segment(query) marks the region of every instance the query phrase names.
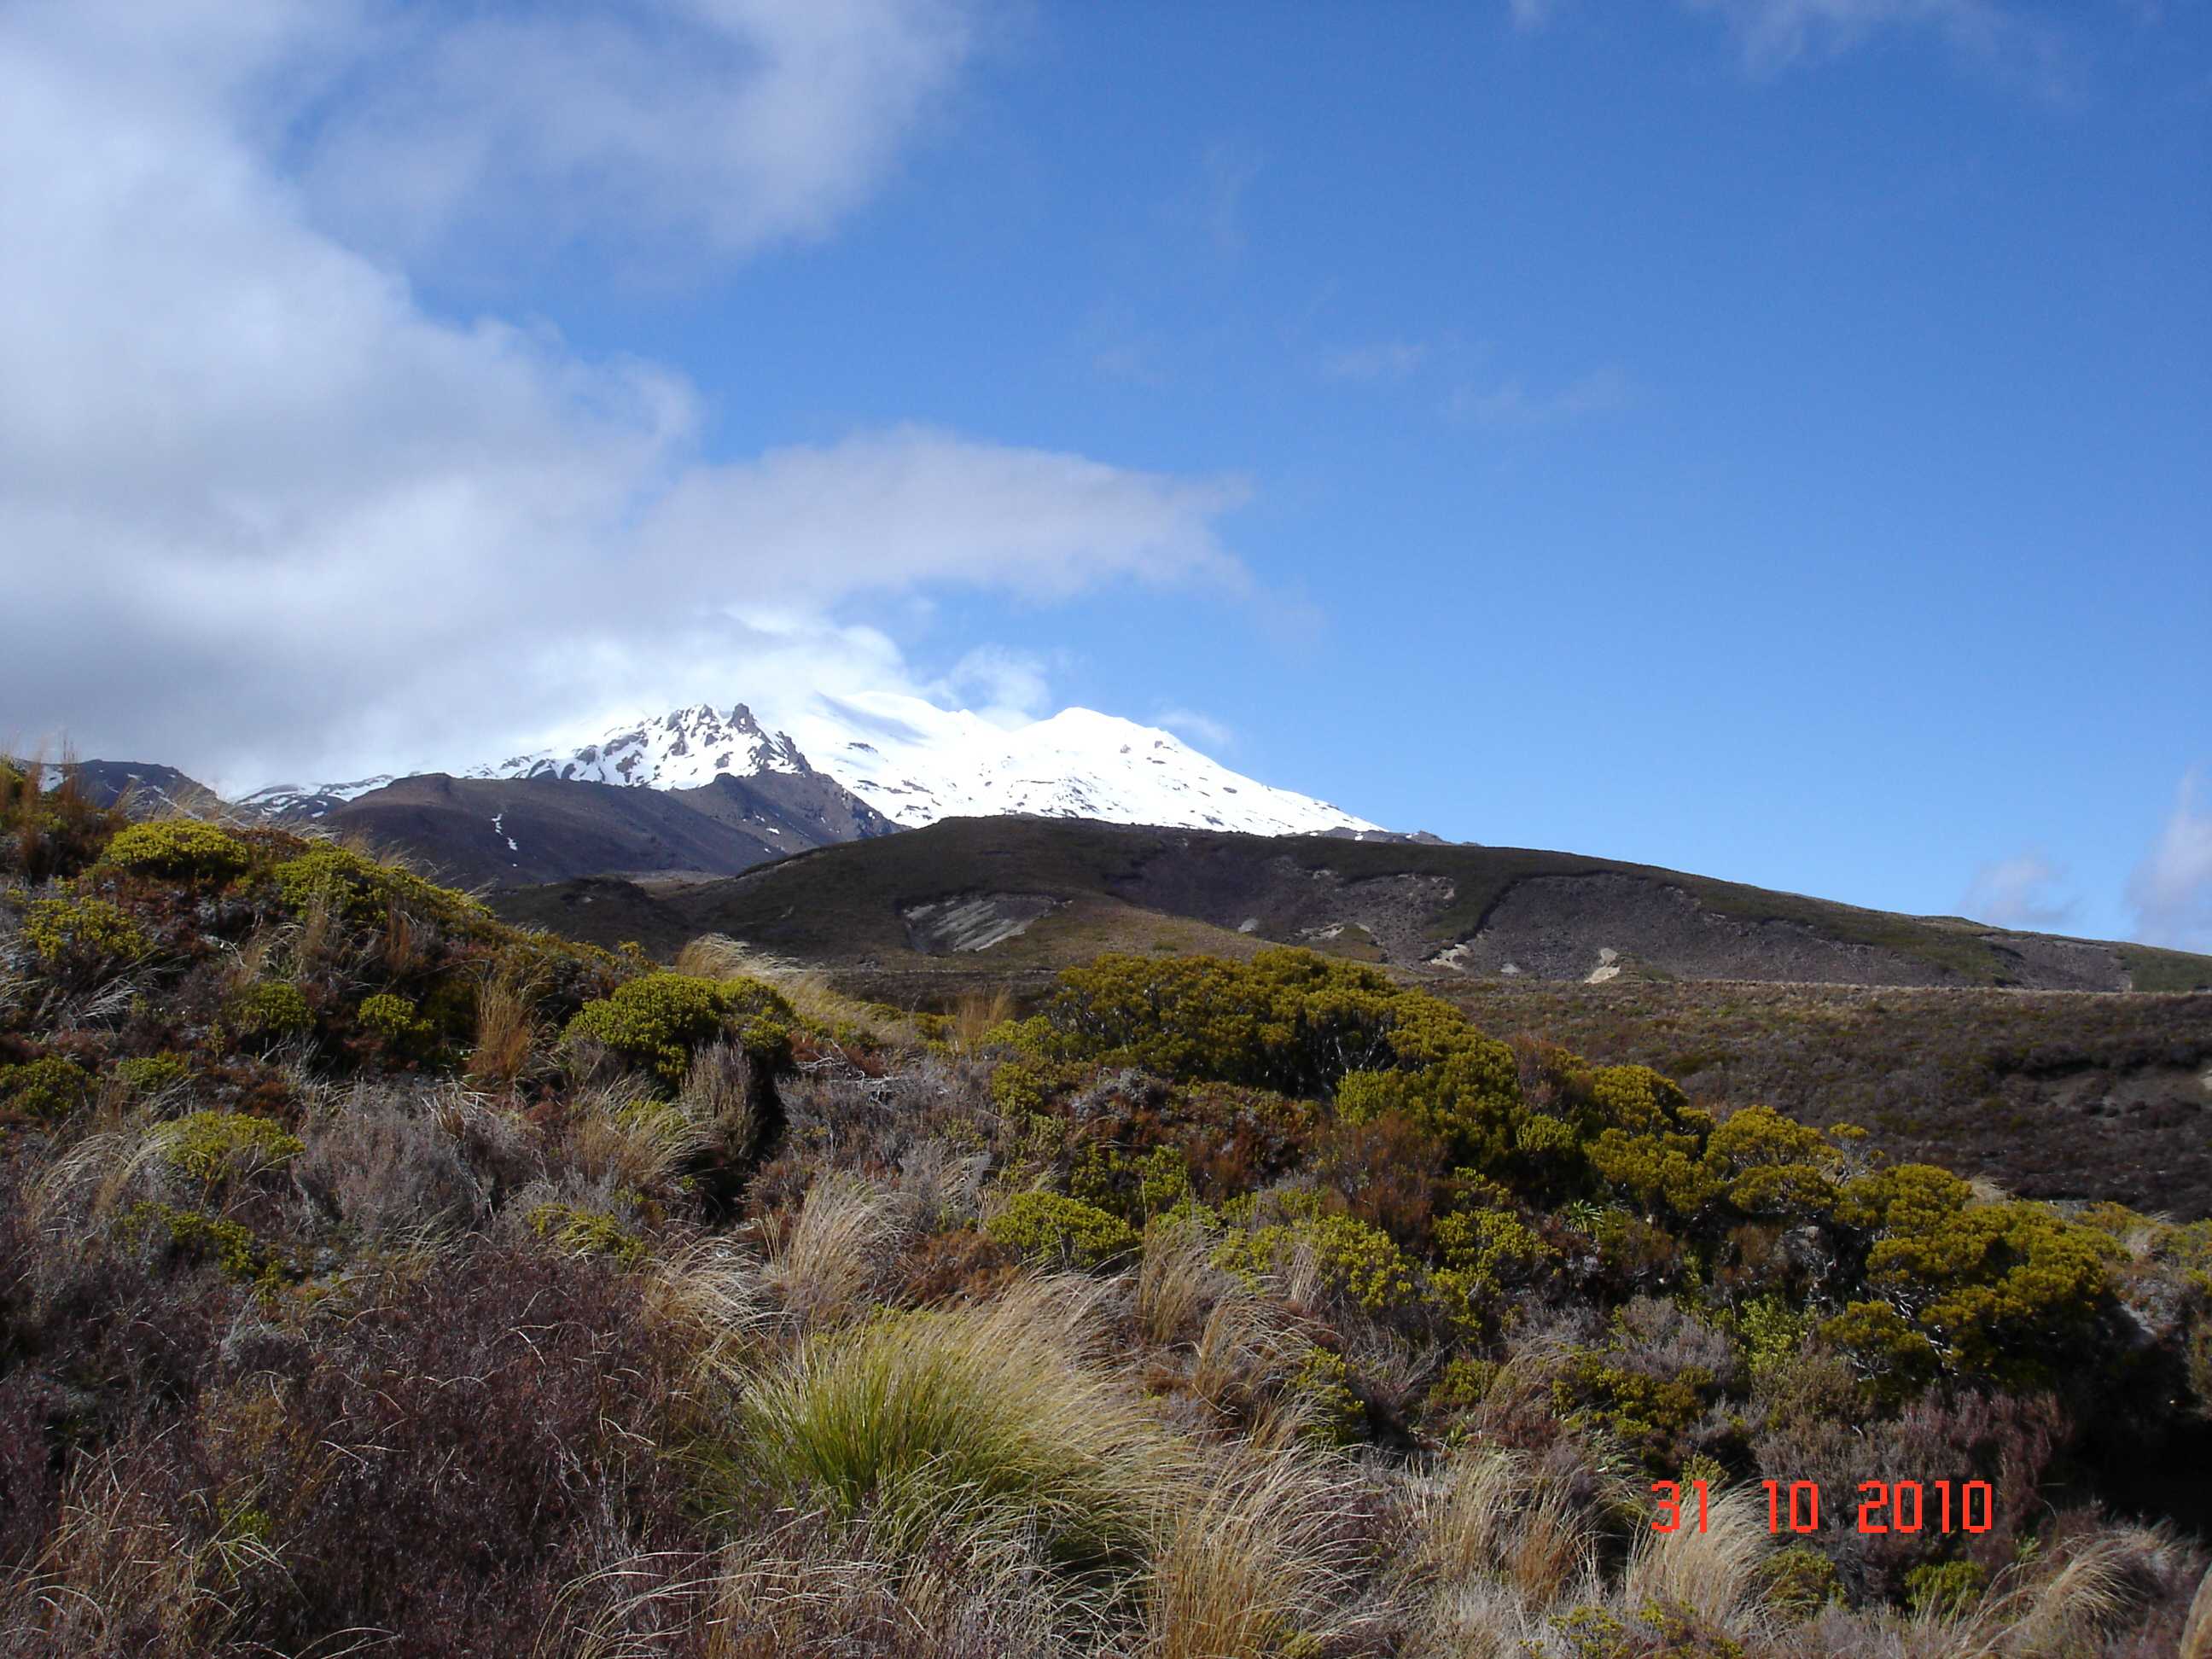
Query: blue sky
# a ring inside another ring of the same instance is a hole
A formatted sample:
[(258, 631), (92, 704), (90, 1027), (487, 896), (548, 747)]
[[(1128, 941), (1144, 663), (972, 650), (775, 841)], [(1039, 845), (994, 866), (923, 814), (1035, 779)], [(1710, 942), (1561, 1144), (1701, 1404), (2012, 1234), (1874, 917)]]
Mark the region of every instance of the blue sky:
[(1236, 768), (1397, 826), (1638, 860), (1888, 908), (2212, 945), (2212, 7), (2186, 2), (2034, 9), (1982, 0), (1717, 0), (1683, 4), (960, 6), (933, 0), (693, 0), (634, 10), (253, 3), (136, 25), (125, 7), (26, 5), (0, 31), (0, 180), (46, 234), (2, 254), (0, 531), (37, 640), (0, 678), (20, 726), (252, 784), (280, 768), (329, 772), (474, 757), (664, 699), (785, 704), (810, 688), (890, 687), (1032, 715), (1073, 702), (1168, 725)]

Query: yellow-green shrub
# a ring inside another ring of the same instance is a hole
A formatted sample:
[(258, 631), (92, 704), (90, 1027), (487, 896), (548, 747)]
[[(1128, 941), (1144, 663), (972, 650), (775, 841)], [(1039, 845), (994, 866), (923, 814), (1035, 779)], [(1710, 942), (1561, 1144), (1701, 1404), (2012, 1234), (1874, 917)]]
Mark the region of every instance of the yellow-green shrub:
[(232, 1030), (241, 1036), (255, 1037), (272, 1042), (306, 1032), (314, 1026), (313, 1011), (301, 988), (288, 981), (264, 981), (249, 986), (233, 998), (228, 1019)]
[(202, 1111), (158, 1127), (153, 1137), (158, 1158), (170, 1168), (204, 1182), (212, 1182), (232, 1174), (246, 1174), (285, 1163), (304, 1152), (304, 1142), (270, 1120), (222, 1111)]
[(1027, 1192), (1016, 1196), (985, 1224), (988, 1236), (1034, 1261), (1091, 1268), (1133, 1254), (1140, 1242), (1137, 1232), (1121, 1218), (1079, 1200), (1048, 1192)]
[(457, 891), (439, 886), (410, 872), (343, 848), (324, 844), (278, 864), (270, 873), (286, 906), (298, 912), (319, 902), (356, 927), (382, 921), (390, 908), (398, 903), (428, 921), (460, 930), (482, 926), (489, 916), (482, 904)]
[(126, 965), (141, 958), (151, 949), (148, 939), (132, 919), (112, 902), (95, 897), (57, 896), (33, 901), (26, 908), (22, 934), (43, 968), (63, 977), (88, 977), (110, 968)]
[(1934, 1367), (2013, 1382), (2045, 1380), (2087, 1340), (2112, 1291), (2112, 1267), (2125, 1253), (2111, 1237), (2094, 1228), (2071, 1224), (2043, 1206), (2021, 1201), (1976, 1204), (1965, 1181), (1933, 1165), (1902, 1165), (1856, 1179), (1842, 1188), (1838, 1218), (1870, 1235), (1863, 1280), (1881, 1300), (1855, 1303), (1824, 1328), (1828, 1339), (1852, 1351), (1867, 1370), (1909, 1378)]
[(0, 1067), (0, 1100), (5, 1100), (12, 1114), (41, 1121), (56, 1121), (69, 1115), (88, 1101), (93, 1079), (74, 1062), (58, 1055), (49, 1055), (27, 1062)]
[(605, 1256), (623, 1266), (634, 1266), (644, 1260), (647, 1253), (645, 1243), (608, 1212), (568, 1202), (550, 1201), (535, 1206), (524, 1218), (526, 1225), (538, 1237), (580, 1254)]
[(118, 831), (107, 843), (101, 862), (138, 874), (179, 880), (225, 882), (244, 872), (252, 863), (250, 850), (240, 838), (213, 824), (191, 819), (132, 824)]
[(561, 1039), (566, 1047), (592, 1042), (631, 1063), (643, 1066), (672, 1089), (682, 1085), (696, 1048), (725, 1036), (733, 1038), (757, 1060), (776, 1066), (789, 1061), (790, 1024), (797, 1018), (789, 1003), (765, 983), (742, 977), (719, 981), (670, 973), (653, 973), (625, 982), (609, 997), (588, 1003), (568, 1022)]
[(183, 1057), (167, 1051), (153, 1055), (118, 1060), (114, 1069), (118, 1079), (132, 1091), (150, 1095), (184, 1079), (189, 1073), (189, 1065)]
[(1262, 1275), (1275, 1272), (1301, 1247), (1310, 1251), (1322, 1280), (1329, 1289), (1373, 1313), (1403, 1307), (1418, 1299), (1419, 1288), (1418, 1267), (1382, 1230), (1348, 1215), (1314, 1213), (1283, 1223), (1227, 1234), (1214, 1251), (1214, 1264), (1255, 1284)]

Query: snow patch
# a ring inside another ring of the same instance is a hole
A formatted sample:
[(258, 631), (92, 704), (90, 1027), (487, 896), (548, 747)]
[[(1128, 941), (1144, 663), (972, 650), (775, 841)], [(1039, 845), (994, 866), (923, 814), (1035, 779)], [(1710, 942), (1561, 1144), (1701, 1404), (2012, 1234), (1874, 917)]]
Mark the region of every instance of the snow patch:
[(943, 900), (908, 907), (902, 911), (913, 949), (926, 955), (983, 951), (1024, 933), (1033, 922), (1058, 907), (1060, 901), (1040, 895), (991, 894)]

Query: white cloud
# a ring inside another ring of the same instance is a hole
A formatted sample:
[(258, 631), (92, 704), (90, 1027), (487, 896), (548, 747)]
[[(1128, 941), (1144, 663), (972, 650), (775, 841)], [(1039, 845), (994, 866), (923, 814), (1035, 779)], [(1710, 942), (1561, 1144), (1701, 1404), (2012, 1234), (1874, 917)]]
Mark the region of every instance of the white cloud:
[(1233, 745), (1235, 733), (1229, 726), (1201, 712), (1182, 707), (1171, 707), (1159, 711), (1155, 716), (1155, 723), (1210, 749), (1224, 749)]
[(490, 5), (433, 18), (409, 11), (368, 14), (351, 42), (343, 98), (318, 108), (297, 155), (300, 177), (319, 212), (356, 241), (417, 253), (492, 232), (543, 244), (612, 234), (665, 251), (701, 246), (725, 254), (821, 234), (870, 196), (918, 122), (938, 103), (976, 43), (976, 20), (953, 0), (647, 0), (625, 7)]
[(1961, 915), (2005, 927), (2031, 930), (2055, 928), (2071, 922), (2078, 908), (2076, 901), (2057, 891), (2066, 878), (2064, 872), (2039, 853), (2027, 850), (2012, 857), (1981, 865), (1960, 903)]
[(1419, 369), (1429, 354), (1425, 343), (1394, 340), (1340, 349), (1324, 355), (1319, 364), (1321, 373), (1327, 379), (1358, 382), (1396, 381), (1405, 380)]
[(1030, 723), (1046, 714), (1050, 686), (1047, 665), (1039, 654), (998, 645), (986, 645), (969, 650), (939, 682), (927, 689), (929, 696), (967, 707), (987, 720), (1010, 728)]
[(2136, 918), (2136, 937), (2143, 942), (2212, 953), (2212, 801), (2207, 801), (2205, 779), (2198, 770), (2191, 769), (2178, 787), (2173, 805), (2160, 833), (2130, 877), (2126, 895)]
[(1532, 29), (1547, 23), (1559, 9), (1561, 0), (1510, 0), (1510, 9), (1516, 27), (1524, 29)]
[[(646, 362), (584, 359), (550, 331), (434, 315), (401, 271), (337, 240), (280, 166), (289, 143), (264, 88), (308, 63), (327, 77), (360, 43), (367, 14), (247, 0), (198, 7), (22, 6), (0, 14), (0, 556), (10, 613), (0, 695), (15, 740), (71, 737), (82, 752), (167, 761), (247, 785), (269, 774), (446, 760), (631, 704), (759, 696), (767, 680), (803, 672), (835, 688), (905, 684), (891, 641), (836, 620), (841, 600), (939, 584), (991, 584), (1055, 600), (1109, 580), (1240, 581), (1213, 528), (1243, 485), (1133, 471), (1086, 458), (905, 427), (714, 465), (698, 455), (699, 398), (683, 376)], [(833, 36), (807, 36), (813, 84), (840, 83)], [(773, 20), (780, 9), (746, 5), (695, 15)], [(799, 222), (726, 205), (732, 225)], [(818, 224), (851, 198), (823, 185)]]

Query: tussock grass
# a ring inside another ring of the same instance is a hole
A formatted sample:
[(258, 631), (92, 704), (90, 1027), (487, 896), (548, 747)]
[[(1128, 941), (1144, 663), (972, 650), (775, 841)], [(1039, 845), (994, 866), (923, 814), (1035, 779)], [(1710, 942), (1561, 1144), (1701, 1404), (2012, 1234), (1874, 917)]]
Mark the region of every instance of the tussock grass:
[(787, 1310), (804, 1326), (818, 1327), (834, 1323), (865, 1307), (870, 1292), (885, 1274), (908, 1231), (899, 1201), (854, 1175), (827, 1175), (808, 1189), (797, 1216), (774, 1233), (766, 1281)]
[(127, 1653), (186, 1659), (220, 1646), (234, 1619), (230, 1595), (249, 1573), (281, 1577), (282, 1565), (267, 1544), (245, 1529), (222, 1528), (197, 1539), (163, 1515), (158, 1504), (128, 1479), (128, 1457), (111, 1455), (84, 1466), (65, 1497), (59, 1524), (33, 1570), (16, 1574), (0, 1589), (0, 1641), (12, 1653)]
[(1176, 1511), (1151, 1568), (1146, 1652), (1152, 1659), (1220, 1659), (1221, 1656), (1288, 1655), (1316, 1651), (1346, 1628), (1357, 1553), (1347, 1542), (1346, 1516), (1355, 1505), (1356, 1491), (1346, 1471), (1300, 1454), (1279, 1452), (1245, 1457), (1214, 1476)]
[(1596, 1528), (1559, 1480), (1541, 1477), (1524, 1458), (1492, 1448), (1462, 1452), (1446, 1469), (1440, 1486), (1422, 1504), (1421, 1524), (1409, 1553), (1410, 1570), (1437, 1597), (1431, 1617), (1447, 1616), (1451, 1604), (1473, 1583), (1499, 1583), (1522, 1604), (1539, 1610), (1596, 1579), (1599, 1552)]
[(991, 1304), (883, 1316), (866, 1324), (811, 1339), (747, 1393), (738, 1413), (745, 1455), (761, 1479), (796, 1504), (822, 1503), (840, 1517), (868, 1512), (892, 1540), (923, 1539), (955, 1510), (970, 1530), (1018, 1525), (1033, 1531), (1050, 1559), (1087, 1566), (1140, 1550), (1172, 1510), (1187, 1460), (1130, 1385), (1094, 1361), (1096, 1286), (1066, 1280), (1031, 1280)]
[(529, 1066), (533, 1053), (543, 1045), (544, 1035), (535, 1020), (533, 1001), (526, 988), (512, 974), (495, 973), (486, 979), (477, 992), (475, 1042), (465, 1064), (465, 1074), (474, 1079), (511, 1089)]
[(856, 1031), (878, 1044), (913, 1040), (914, 1034), (903, 1023), (887, 1020), (878, 1010), (836, 992), (828, 972), (752, 950), (741, 942), (720, 934), (707, 934), (691, 939), (678, 954), (674, 966), (678, 973), (720, 981), (743, 977), (767, 983), (785, 998), (801, 1018), (823, 1029)]
[(1760, 1498), (1747, 1488), (1711, 1493), (1704, 1530), (1688, 1523), (1668, 1534), (1647, 1529), (1638, 1540), (1624, 1577), (1623, 1595), (1632, 1607), (1649, 1602), (1685, 1607), (1718, 1624), (1729, 1621), (1753, 1599), (1758, 1570), (1771, 1547)]
[(687, 1164), (716, 1142), (716, 1127), (696, 1115), (686, 1099), (662, 1100), (638, 1079), (629, 1076), (585, 1102), (570, 1128), (571, 1151), (577, 1167), (591, 1178), (612, 1187), (659, 1194), (672, 1188)]
[(1196, 1221), (1176, 1218), (1157, 1221), (1146, 1231), (1135, 1278), (1135, 1308), (1139, 1328), (1149, 1340), (1161, 1344), (1175, 1342), (1200, 1329), (1211, 1309), (1243, 1288), (1233, 1276), (1212, 1265), (1213, 1238), (1208, 1229)]

